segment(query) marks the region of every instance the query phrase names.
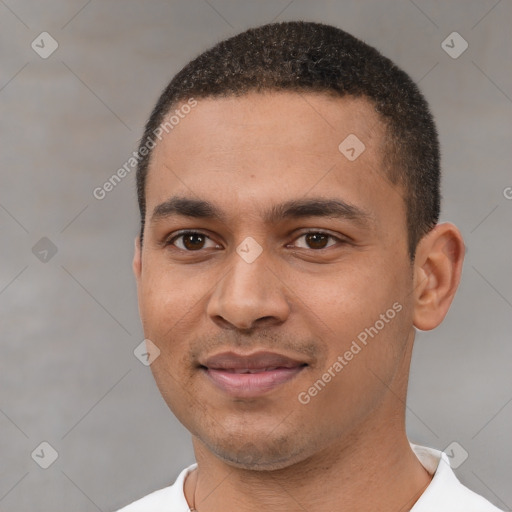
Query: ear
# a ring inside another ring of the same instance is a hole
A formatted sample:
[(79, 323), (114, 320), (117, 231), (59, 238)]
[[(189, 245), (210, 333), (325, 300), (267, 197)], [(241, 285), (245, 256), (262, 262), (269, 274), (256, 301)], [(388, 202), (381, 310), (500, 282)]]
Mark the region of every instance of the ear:
[(134, 244), (135, 245), (134, 250), (134, 255), (132, 264), (132, 268), (138, 285), (141, 275), (142, 268), (141, 255), (141, 251), (140, 236), (136, 236)]
[(423, 237), (418, 244), (416, 252), (414, 267), (414, 308), (413, 323), (416, 328), (423, 330), (431, 330), (438, 326), (444, 319), (452, 302), (460, 281), (465, 251), (465, 247), (462, 236), (457, 227), (450, 223), (439, 224)]

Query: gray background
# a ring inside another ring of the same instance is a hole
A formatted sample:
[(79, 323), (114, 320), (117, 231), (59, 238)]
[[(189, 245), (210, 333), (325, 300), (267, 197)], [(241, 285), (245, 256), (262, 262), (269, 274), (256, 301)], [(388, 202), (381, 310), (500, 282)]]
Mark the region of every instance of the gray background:
[[(214, 43), (243, 29), (275, 20), (306, 19), (334, 23), (375, 46), (419, 81), (436, 117), (443, 147), (443, 219), (455, 222), (462, 230), (468, 250), (460, 290), (444, 324), (433, 332), (418, 332), (413, 362), (407, 416), (410, 440), (443, 449), (455, 440), (470, 456), (455, 472), (463, 482), (505, 510), (512, 509), (511, 466), (512, 383), (510, 378), (512, 290), (510, 264), (512, 192), (511, 159), (512, 67), (510, 63), (512, 3), (506, 0), (458, 1), (403, 0), (345, 1), (202, 1), (0, 0), (0, 52), (1, 166), (0, 206), (1, 254), (0, 277), (1, 342), (0, 375), (0, 511), (110, 511), (174, 480), (180, 470), (194, 460), (188, 434), (166, 407), (147, 368), (136, 359), (132, 351), (142, 340), (131, 263), (133, 241), (138, 225), (133, 172), (100, 202), (91, 195), (131, 156), (142, 133), (142, 127), (161, 90), (183, 64)], [(41, 469), (30, 455), (43, 440), (49, 442), (60, 456), (48, 469)], [(48, 59), (42, 59), (30, 46), (42, 31), (48, 31), (60, 46)], [(440, 45), (455, 30), (470, 44), (461, 56), (453, 60)], [(44, 236), (57, 247), (57, 253), (41, 262), (31, 249)], [(464, 453), (456, 446), (455, 457)]]

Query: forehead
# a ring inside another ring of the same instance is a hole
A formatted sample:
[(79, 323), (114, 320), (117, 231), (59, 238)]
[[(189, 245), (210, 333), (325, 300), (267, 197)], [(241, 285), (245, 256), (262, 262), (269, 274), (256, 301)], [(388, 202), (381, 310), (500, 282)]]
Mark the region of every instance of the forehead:
[[(174, 153), (194, 149), (201, 153), (215, 149), (219, 151), (238, 149), (249, 150), (253, 144), (284, 145), (295, 145), (305, 151), (315, 150), (324, 153), (333, 149), (332, 142), (341, 141), (347, 134), (353, 134), (368, 143), (373, 143), (382, 138), (384, 125), (381, 119), (368, 99), (350, 96), (338, 97), (326, 93), (268, 92), (261, 93), (253, 92), (240, 96), (202, 98), (197, 100), (197, 105), (172, 128), (172, 138), (168, 136), (164, 147), (172, 144)], [(180, 111), (180, 104), (172, 108)]]
[(387, 179), (382, 164), (385, 147), (384, 125), (370, 102), (363, 98), (329, 96), (325, 94), (274, 92), (270, 93), (253, 93), (238, 97), (197, 99), (197, 105), (166, 133), (154, 148), (146, 184), (147, 216), (151, 214), (155, 207), (172, 195), (200, 197), (216, 203), (243, 209), (246, 214), (254, 214), (246, 204), (252, 204), (262, 211), (261, 204), (280, 203), (309, 195), (322, 196), (340, 195), (346, 201), (369, 211), (384, 200), (401, 202), (401, 197)]

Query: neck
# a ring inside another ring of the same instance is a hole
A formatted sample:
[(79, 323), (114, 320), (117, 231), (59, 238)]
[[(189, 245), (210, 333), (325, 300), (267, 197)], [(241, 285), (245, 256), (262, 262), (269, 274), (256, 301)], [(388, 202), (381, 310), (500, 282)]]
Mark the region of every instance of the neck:
[(364, 432), (364, 428), (344, 439), (343, 443), (332, 446), (307, 460), (276, 471), (255, 471), (236, 468), (221, 461), (202, 445), (198, 438), (193, 439), (198, 468), (185, 482), (185, 495), (190, 505), (194, 504), (198, 512), (219, 512), (233, 508), (234, 502), (239, 512), (284, 510), (295, 511), (314, 510), (318, 512), (325, 512), (339, 509), (342, 502), (344, 512), (403, 511), (410, 510), (430, 482), (432, 478), (421, 464), (410, 447), (404, 430), (388, 419), (387, 424), (382, 423), (377, 431), (373, 427), (371, 433)]

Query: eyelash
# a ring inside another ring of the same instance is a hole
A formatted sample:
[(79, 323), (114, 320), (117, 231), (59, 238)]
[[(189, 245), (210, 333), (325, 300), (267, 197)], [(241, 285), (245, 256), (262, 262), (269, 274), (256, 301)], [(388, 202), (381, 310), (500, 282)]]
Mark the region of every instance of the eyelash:
[[(199, 252), (203, 249), (199, 249), (195, 251), (192, 250), (182, 249), (174, 245), (174, 241), (178, 239), (187, 235), (194, 234), (200, 235), (211, 240), (211, 238), (203, 232), (191, 230), (187, 230), (179, 232), (170, 238), (166, 239), (163, 244), (165, 247), (172, 246), (181, 251), (185, 252), (194, 253)], [(315, 234), (324, 235), (342, 244), (347, 242), (327, 232), (319, 230), (311, 230), (302, 233), (293, 240), (295, 241), (309, 234)], [(333, 246), (332, 245), (319, 249), (317, 249), (307, 248), (312, 251), (319, 252), (327, 249)]]

